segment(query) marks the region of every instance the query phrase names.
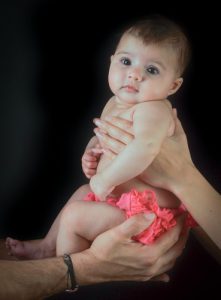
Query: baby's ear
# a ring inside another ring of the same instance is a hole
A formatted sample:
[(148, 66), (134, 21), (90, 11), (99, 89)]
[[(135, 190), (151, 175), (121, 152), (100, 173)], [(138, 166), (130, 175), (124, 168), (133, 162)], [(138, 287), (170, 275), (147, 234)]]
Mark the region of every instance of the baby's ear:
[(168, 90), (168, 95), (171, 95), (177, 92), (177, 91), (181, 86), (183, 82), (183, 78), (181, 77), (179, 78), (178, 78), (173, 82), (169, 91)]

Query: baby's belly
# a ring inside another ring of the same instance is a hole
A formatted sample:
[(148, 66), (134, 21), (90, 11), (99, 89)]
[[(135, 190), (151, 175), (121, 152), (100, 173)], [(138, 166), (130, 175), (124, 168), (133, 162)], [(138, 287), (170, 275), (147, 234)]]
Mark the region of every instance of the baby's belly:
[[(160, 207), (175, 208), (179, 206), (180, 202), (178, 198), (170, 192), (166, 190), (154, 187), (145, 183), (138, 178), (135, 178), (118, 186), (117, 186), (111, 194), (115, 197), (119, 197), (122, 193), (128, 192), (132, 189), (135, 189), (139, 191), (143, 191), (147, 189), (154, 191), (156, 195), (157, 201)], [(97, 171), (102, 171), (102, 169), (106, 167), (109, 163), (111, 163), (108, 158), (103, 157), (101, 161), (99, 163), (99, 167)]]

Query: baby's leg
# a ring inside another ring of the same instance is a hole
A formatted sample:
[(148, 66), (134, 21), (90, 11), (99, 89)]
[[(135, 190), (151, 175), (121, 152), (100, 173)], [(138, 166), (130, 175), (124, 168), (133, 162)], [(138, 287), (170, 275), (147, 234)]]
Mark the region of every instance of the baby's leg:
[(93, 240), (101, 233), (121, 223), (125, 220), (125, 214), (123, 211), (104, 202), (87, 202), (84, 201), (72, 203), (65, 207), (61, 216), (60, 225), (58, 233), (57, 243), (57, 247), (56, 251), (58, 256), (62, 255), (66, 253), (74, 253), (82, 251), (88, 248)]
[(89, 185), (84, 185), (77, 189), (59, 213), (48, 232), (46, 236), (42, 239), (37, 240), (23, 241), (17, 240), (10, 238), (11, 237), (6, 238), (6, 247), (10, 255), (14, 256), (19, 259), (38, 259), (42, 258), (51, 257), (56, 254), (56, 244), (57, 236), (61, 215), (64, 208), (68, 205), (74, 201), (81, 200), (84, 198), (87, 193), (91, 191)]

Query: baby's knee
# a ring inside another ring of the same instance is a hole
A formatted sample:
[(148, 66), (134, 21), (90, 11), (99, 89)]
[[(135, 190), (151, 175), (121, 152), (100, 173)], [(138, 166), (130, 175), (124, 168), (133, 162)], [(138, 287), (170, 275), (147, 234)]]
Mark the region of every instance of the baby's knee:
[(113, 212), (110, 217), (110, 221), (112, 226), (111, 227), (115, 226), (120, 224), (126, 220), (126, 215), (124, 211), (116, 207), (111, 207), (113, 208)]
[(72, 227), (76, 224), (79, 223), (82, 218), (82, 217), (79, 212), (79, 203), (81, 202), (74, 202), (65, 206), (63, 209), (60, 220), (60, 225), (68, 228)]
[(91, 190), (89, 184), (85, 184), (81, 186), (74, 192), (75, 193), (71, 196), (70, 200), (72, 200), (69, 202), (77, 201), (75, 200), (79, 201), (83, 200), (87, 194), (91, 192)]
[(97, 210), (96, 223), (101, 226), (102, 226), (103, 223), (103, 229), (107, 230), (111, 228), (120, 224), (125, 221), (126, 217), (125, 212), (117, 207), (115, 207), (104, 202), (99, 202), (101, 203), (95, 203), (95, 204), (97, 207), (96, 212)]

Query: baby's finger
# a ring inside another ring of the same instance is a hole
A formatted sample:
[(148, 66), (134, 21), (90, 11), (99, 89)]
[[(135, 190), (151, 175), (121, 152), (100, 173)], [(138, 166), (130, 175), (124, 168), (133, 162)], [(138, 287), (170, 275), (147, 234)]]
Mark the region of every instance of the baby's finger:
[(96, 169), (83, 168), (84, 174), (89, 178), (88, 176), (92, 177), (92, 176), (96, 174)]
[(91, 171), (87, 173), (86, 176), (87, 178), (91, 178), (97, 173), (95, 171), (93, 172)]
[(97, 161), (97, 160), (96, 156), (88, 155), (89, 154), (84, 154), (83, 158), (82, 156), (82, 161), (89, 161), (87, 162), (95, 161), (93, 162)]
[(93, 168), (92, 169), (97, 167), (98, 163), (96, 162), (91, 162), (85, 161), (84, 163), (85, 167), (89, 168), (89, 169)]

